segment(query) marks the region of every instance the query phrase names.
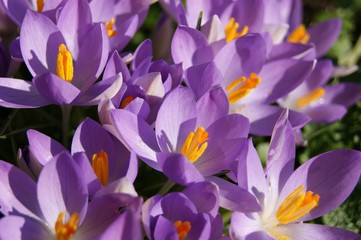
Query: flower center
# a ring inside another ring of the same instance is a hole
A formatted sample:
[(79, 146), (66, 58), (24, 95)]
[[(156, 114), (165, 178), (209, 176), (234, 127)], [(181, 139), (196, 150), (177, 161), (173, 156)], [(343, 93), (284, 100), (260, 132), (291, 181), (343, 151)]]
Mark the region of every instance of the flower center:
[(194, 132), (190, 132), (187, 137), (182, 147), (181, 152), (184, 156), (186, 156), (192, 163), (196, 161), (204, 152), (206, 149), (208, 145), (207, 141), (208, 139), (208, 132), (202, 127), (198, 127), (196, 131)]
[(36, 2), (37, 8), (37, 12), (42, 12), (44, 5), (44, 0), (37, 0)]
[(313, 102), (317, 100), (323, 96), (324, 96), (325, 92), (325, 90), (324, 89), (320, 87), (301, 97), (297, 100), (295, 105), (296, 105), (297, 108), (301, 108), (305, 107), (309, 105)]
[(107, 34), (109, 38), (113, 37), (117, 35), (117, 31), (116, 31), (114, 26), (115, 22), (115, 18), (114, 17), (112, 18), (107, 22), (104, 23), (107, 33)]
[(173, 224), (177, 231), (178, 232), (178, 236), (179, 240), (182, 240), (186, 238), (189, 231), (190, 231), (191, 227), (191, 226), (190, 222), (186, 221), (183, 222), (179, 220), (175, 222)]
[(293, 32), (292, 31), (288, 37), (287, 41), (293, 43), (298, 43), (307, 44), (310, 38), (310, 36), (305, 27), (303, 24), (300, 24)]
[(63, 224), (63, 219), (65, 215), (65, 212), (61, 212), (58, 216), (57, 220), (55, 224), (56, 239), (59, 240), (69, 240), (75, 233), (77, 228), (78, 220), (79, 222), (79, 217), (78, 213), (74, 212), (71, 216), (68, 222), (64, 223)]
[(122, 102), (120, 106), (120, 109), (124, 109), (127, 105), (135, 99), (133, 96), (129, 96), (125, 98)]
[(108, 156), (106, 152), (102, 150), (97, 153), (92, 155), (92, 167), (101, 184), (105, 187), (108, 183), (109, 170), (108, 163)]
[(261, 82), (261, 78), (255, 73), (251, 73), (249, 78), (247, 79), (243, 76), (235, 80), (230, 84), (228, 86), (226, 89), (228, 93), (228, 99), (231, 104), (232, 104), (238, 101), (242, 98), (246, 96), (251, 90), (252, 89), (256, 88)]
[(236, 20), (232, 17), (228, 22), (224, 30), (226, 37), (226, 42), (228, 43), (235, 39), (245, 35), (247, 34), (249, 29), (248, 26), (244, 26), (242, 30), (242, 31), (237, 32), (238, 28), (239, 28), (239, 24), (235, 21)]
[(73, 59), (71, 54), (70, 51), (68, 51), (65, 45), (66, 44), (60, 44), (58, 53), (57, 58), (56, 73), (59, 77), (68, 82), (72, 82), (73, 78), (73, 70), (74, 72), (73, 65)]
[(301, 185), (301, 186), (294, 190), (282, 203), (275, 214), (279, 224), (287, 224), (298, 219), (303, 216), (309, 212), (318, 205), (319, 200), (320, 196), (318, 194), (314, 194), (312, 191), (302, 192), (305, 186)]

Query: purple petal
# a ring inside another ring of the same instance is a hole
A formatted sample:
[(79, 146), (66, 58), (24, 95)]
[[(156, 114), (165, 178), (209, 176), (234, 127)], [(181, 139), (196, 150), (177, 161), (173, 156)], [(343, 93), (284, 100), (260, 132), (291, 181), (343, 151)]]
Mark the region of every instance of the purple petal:
[(88, 193), (85, 181), (82, 174), (78, 174), (80, 170), (76, 163), (67, 152), (62, 152), (56, 156), (45, 166), (40, 174), (38, 182), (37, 191), (38, 200), (45, 219), (49, 225), (54, 226), (59, 214), (64, 211), (66, 212), (66, 220), (74, 213), (77, 212), (79, 215), (79, 224), (83, 221), (87, 209)]
[[(104, 195), (99, 198), (95, 198), (89, 203), (86, 217), (77, 232), (77, 235), (83, 239), (98, 239), (100, 235), (104, 233), (108, 227), (115, 223), (122, 215), (127, 215), (130, 210), (132, 214), (138, 213), (138, 209), (141, 205), (140, 200), (136, 197), (125, 194), (117, 193), (119, 194), (110, 194)], [(126, 219), (130, 219), (128, 217), (124, 216)], [(128, 223), (134, 224), (133, 221)], [(137, 219), (141, 216), (136, 216)], [(136, 225), (131, 227), (137, 227)]]
[(310, 107), (304, 110), (303, 112), (309, 116), (312, 120), (312, 122), (321, 123), (330, 123), (339, 120), (346, 114), (347, 110), (347, 108), (341, 105), (335, 104), (323, 104), (325, 105), (321, 105), (314, 107)]
[(195, 101), (194, 96), (190, 90), (186, 88), (182, 87), (178, 87), (171, 92), (165, 99), (162, 104), (158, 112), (156, 123), (156, 134), (158, 143), (162, 151), (175, 152), (179, 150), (182, 146), (187, 137), (190, 132), (195, 130), (196, 118), (196, 105)]
[(321, 225), (313, 224), (287, 224), (287, 227), (284, 228), (280, 227), (284, 231), (280, 232), (280, 233), (294, 240), (310, 239), (317, 240), (325, 240), (323, 239), (334, 240), (344, 239), (355, 240), (360, 239), (361, 237), (360, 235), (350, 231), (338, 228)]
[[(97, 24), (93, 26), (93, 27), (85, 37), (79, 50), (79, 54), (77, 59), (74, 65), (74, 73), (73, 84), (82, 90), (88, 89), (97, 79), (103, 70), (107, 60), (108, 54), (109, 45), (109, 41), (104, 28), (103, 24)], [(101, 46), (99, 47), (93, 47), (95, 46)]]
[(279, 118), (274, 127), (270, 144), (269, 149), (267, 160), (267, 168), (266, 173), (268, 182), (272, 189), (279, 194), (285, 183), (293, 172), (294, 168), (295, 160), (295, 145), (293, 133), (291, 125), (288, 119), (288, 110), (284, 110), (281, 114)]
[[(223, 90), (220, 86), (205, 93), (197, 102), (197, 116), (198, 114), (197, 122), (197, 126), (202, 126), (205, 128), (207, 128), (217, 120), (227, 115), (229, 110), (229, 104), (228, 99)], [(243, 127), (248, 125), (248, 121), (242, 123), (246, 123)], [(245, 136), (248, 134), (246, 132)]]
[(107, 227), (102, 234), (100, 240), (106, 240), (111, 239), (115, 240), (130, 239), (139, 240), (143, 239), (142, 237), (142, 233), (140, 224), (137, 218), (133, 212), (129, 210), (127, 210), (124, 212)]
[(279, 204), (292, 192), (301, 185), (305, 186), (305, 191), (311, 191), (320, 196), (319, 202), (317, 207), (313, 209), (300, 220), (303, 221), (311, 220), (329, 212), (339, 206), (350, 194), (356, 185), (360, 177), (361, 171), (361, 152), (353, 150), (341, 149), (328, 152), (317, 156), (309, 160), (296, 170), (289, 179), (282, 190), (278, 203)]
[(8, 216), (1, 219), (0, 222), (0, 239), (5, 240), (20, 240), (24, 239), (35, 240), (42, 240), (51, 239), (54, 237), (52, 232), (50, 231), (48, 226), (34, 219), (26, 217), (12, 216)]
[(164, 153), (157, 153), (157, 160), (160, 166), (163, 173), (172, 181), (182, 185), (189, 185), (193, 183), (198, 182), (204, 181), (203, 177), (194, 165), (184, 156), (180, 154)]
[(337, 84), (325, 87), (325, 89), (326, 93), (324, 98), (326, 102), (330, 102), (336, 104), (342, 105), (346, 107), (349, 107), (354, 104), (361, 99), (361, 84), (357, 83), (341, 83)]
[(197, 65), (211, 61), (213, 57), (212, 51), (208, 44), (207, 40), (202, 33), (194, 29), (185, 27), (183, 26), (179, 26), (174, 34), (171, 47), (172, 51), (172, 56), (175, 63), (183, 63), (183, 69), (186, 69), (193, 65)]
[(340, 19), (333, 19), (317, 24), (316, 24), (309, 29), (308, 31), (310, 35), (310, 42), (311, 42), (315, 45), (316, 49), (317, 57), (318, 58), (325, 54), (331, 47), (337, 39), (339, 35), (341, 28), (342, 23)]
[(67, 151), (67, 149), (62, 145), (60, 143), (44, 134), (41, 133), (35, 130), (27, 130), (27, 135), (29, 143), (29, 147), (32, 153), (36, 158), (36, 160), (44, 166), (56, 155), (63, 151)]
[(238, 185), (242, 188), (247, 189), (256, 196), (261, 206), (264, 206), (265, 195), (268, 191), (268, 186), (265, 178), (265, 174), (262, 165), (261, 161), (257, 153), (256, 149), (255, 149), (251, 140), (249, 140), (247, 146), (242, 151), (240, 157), (239, 155), (237, 174)]
[(80, 90), (70, 83), (66, 81), (51, 73), (45, 73), (40, 75), (39, 75), (33, 79), (34, 85), (43, 97), (48, 101), (53, 104), (64, 105), (72, 103), (76, 97), (80, 94)]
[(37, 90), (31, 82), (18, 79), (6, 78), (0, 78), (0, 105), (5, 107), (14, 108), (34, 108), (44, 106), (50, 103), (44, 99)]
[(111, 77), (117, 74), (121, 73), (124, 81), (126, 82), (130, 80), (131, 76), (127, 66), (126, 65), (123, 59), (120, 57), (118, 52), (116, 51), (114, 51), (107, 64), (104, 71), (103, 78), (104, 79)]
[(12, 165), (3, 161), (0, 161), (0, 188), (1, 196), (0, 200), (1, 212), (6, 215), (26, 215), (30, 216), (34, 218), (42, 217), (36, 195), (36, 184), (31, 177)]
[(327, 59), (323, 60), (321, 60), (316, 63), (315, 67), (312, 71), (312, 72), (310, 76), (306, 81), (308, 88), (311, 90), (315, 89), (326, 83), (331, 77), (334, 69), (334, 67), (331, 60)]
[(49, 71), (55, 73), (56, 71), (56, 61), (58, 52), (58, 48), (61, 43), (64, 43), (64, 39), (60, 32), (56, 26), (52, 21), (42, 14), (37, 13), (30, 11), (28, 11), (24, 19), (21, 30), (20, 35), (21, 35), (20, 42), (21, 51), (25, 62), (29, 70), (33, 76), (35, 76)]
[(265, 8), (262, 0), (256, 0), (252, 1), (236, 1), (234, 7), (232, 15), (235, 17), (235, 21), (240, 24), (240, 27), (243, 28), (244, 26), (248, 26), (250, 32), (260, 32), (261, 29), (263, 25), (264, 9)]
[(215, 57), (214, 61), (221, 72), (227, 85), (228, 84), (242, 76), (249, 76), (252, 72), (259, 73), (264, 63), (266, 55), (266, 46), (264, 41), (260, 34), (249, 34), (227, 44), (221, 49)]
[(103, 100), (110, 99), (116, 95), (119, 91), (121, 87), (123, 82), (122, 77), (121, 75), (116, 75), (114, 76), (103, 80), (98, 82), (92, 86), (85, 92), (77, 98), (74, 102), (74, 104), (85, 105), (97, 105)]
[[(283, 43), (273, 46), (270, 54), (267, 58), (267, 62), (274, 61), (284, 59), (297, 57), (298, 56), (302, 56), (306, 53), (311, 52), (309, 51), (314, 52), (314, 47), (313, 45), (295, 44), (296, 43), (283, 42)], [(313, 56), (314, 60), (315, 56)]]
[(201, 97), (213, 87), (217, 85), (221, 85), (222, 82), (223, 84), (223, 78), (220, 71), (219, 71), (214, 62), (209, 62), (211, 63), (207, 63), (195, 66), (190, 66), (185, 73), (185, 78), (186, 82), (189, 87), (194, 93), (197, 99), (201, 98)]
[(216, 185), (209, 182), (198, 182), (200, 183), (195, 183), (187, 187), (183, 192), (193, 203), (196, 207), (197, 208), (197, 212), (209, 213), (214, 217), (217, 215), (219, 206), (219, 202), (218, 189)]
[(18, 25), (21, 25), (28, 9), (32, 10), (36, 10), (31, 1), (13, 0), (4, 0), (2, 1), (1, 2), (1, 8), (5, 10), (7, 15)]
[(156, 141), (155, 134), (153, 130), (145, 121), (134, 114), (125, 110), (112, 110), (111, 114), (114, 127), (123, 140), (123, 143), (131, 148), (140, 157), (148, 164), (155, 169), (160, 169), (156, 161), (156, 152), (160, 150)]
[(231, 211), (250, 212), (256, 211), (260, 211), (261, 209), (256, 199), (252, 194), (245, 190), (232, 183), (220, 178), (216, 177), (207, 177), (206, 180), (210, 181), (216, 184), (219, 188), (219, 196), (220, 206), (227, 209)]
[(172, 222), (170, 221), (166, 218), (162, 216), (159, 216), (156, 223), (154, 231), (154, 239), (165, 240), (177, 240), (179, 239), (178, 234)]
[(232, 215), (231, 221), (230, 232), (231, 239), (249, 239), (266, 240), (270, 240), (274, 239), (269, 236), (264, 230), (259, 219), (254, 219), (254, 217), (259, 217), (254, 215), (257, 215), (255, 214), (247, 214), (235, 212)]
[(58, 18), (57, 25), (62, 33), (65, 39), (67, 47), (72, 54), (74, 59), (78, 58), (80, 44), (89, 28), (91, 23), (92, 23), (91, 14), (88, 2), (84, 0), (74, 0), (76, 1), (67, 2), (64, 6)]
[(147, 58), (152, 57), (153, 57), (152, 48), (152, 42), (149, 38), (141, 43), (135, 51), (133, 56), (133, 60), (131, 64), (131, 67), (134, 71), (142, 61)]
[[(251, 123), (251, 128), (250, 133), (257, 135), (266, 136), (270, 136), (273, 128), (278, 118), (283, 110), (284, 109), (276, 106), (262, 105), (255, 104), (253, 105), (249, 105), (240, 113), (249, 118)], [(289, 120), (293, 128), (294, 129), (298, 129), (304, 126), (308, 122), (310, 121), (310, 118), (305, 114), (293, 111), (289, 111)]]

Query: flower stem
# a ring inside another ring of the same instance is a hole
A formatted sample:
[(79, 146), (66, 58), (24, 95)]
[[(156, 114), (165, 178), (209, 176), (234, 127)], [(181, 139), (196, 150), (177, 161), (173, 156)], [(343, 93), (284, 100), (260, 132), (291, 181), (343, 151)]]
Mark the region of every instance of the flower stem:
[(62, 115), (62, 142), (65, 147), (68, 147), (68, 141), (69, 125), (71, 109), (72, 109), (71, 106), (67, 105), (63, 105), (62, 107), (61, 105)]
[(176, 184), (170, 180), (168, 180), (162, 187), (159, 191), (158, 194), (163, 195), (164, 195)]

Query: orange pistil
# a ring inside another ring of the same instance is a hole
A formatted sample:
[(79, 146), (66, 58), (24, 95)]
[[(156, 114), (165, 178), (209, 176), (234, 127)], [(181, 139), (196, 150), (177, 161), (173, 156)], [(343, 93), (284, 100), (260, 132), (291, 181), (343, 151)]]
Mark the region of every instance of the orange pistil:
[(75, 234), (77, 227), (77, 226), (79, 219), (79, 214), (75, 212), (73, 213), (68, 221), (69, 222), (63, 223), (63, 219), (65, 215), (65, 212), (61, 212), (58, 216), (57, 220), (55, 224), (55, 228), (56, 238), (58, 240), (70, 240), (73, 235)]
[(287, 41), (292, 43), (296, 43), (307, 44), (310, 38), (310, 36), (305, 27), (302, 23), (301, 25), (296, 28), (288, 37)]
[(250, 77), (247, 79), (243, 76), (235, 80), (231, 83), (230, 83), (226, 89), (228, 93), (228, 99), (231, 104), (232, 104), (238, 101), (247, 95), (251, 90), (252, 89), (256, 88), (261, 82), (261, 78), (255, 73), (251, 73)]
[(175, 222), (174, 221), (174, 226), (176, 229), (178, 233), (178, 236), (179, 240), (184, 240), (187, 236), (187, 235), (191, 228), (191, 225), (189, 221), (185, 221), (183, 222), (179, 220)]
[(194, 132), (190, 132), (187, 137), (187, 138), (184, 143), (181, 150), (181, 153), (189, 159), (192, 163), (194, 162), (203, 154), (206, 149), (208, 145), (207, 141), (208, 139), (208, 132), (202, 127), (198, 127), (196, 131)]
[(44, 0), (37, 0), (36, 2), (37, 8), (37, 12), (42, 12), (44, 5)]
[(248, 26), (244, 26), (242, 30), (243, 31), (237, 32), (239, 25), (236, 21), (235, 23), (235, 19), (232, 17), (228, 22), (224, 30), (226, 37), (226, 42), (228, 43), (237, 38), (238, 38), (247, 34), (249, 29)]
[(317, 100), (326, 94), (324, 89), (320, 87), (301, 97), (297, 100), (295, 104), (297, 108), (301, 108), (305, 107), (309, 105), (313, 102)]
[(129, 96), (125, 98), (122, 102), (120, 106), (120, 109), (124, 109), (127, 105), (135, 99), (133, 96)]
[(73, 78), (73, 70), (74, 72), (73, 64), (73, 60), (72, 56), (70, 52), (66, 47), (65, 44), (61, 44), (60, 43), (57, 57), (56, 68), (56, 73), (59, 77), (68, 82), (72, 82)]
[(104, 151), (102, 150), (97, 153), (92, 155), (92, 167), (101, 184), (105, 187), (108, 183), (109, 174), (108, 157), (107, 153)]
[(114, 26), (115, 22), (115, 18), (114, 17), (112, 18), (107, 22), (104, 23), (107, 33), (107, 34), (109, 38), (113, 37), (117, 35), (117, 31), (116, 31)]

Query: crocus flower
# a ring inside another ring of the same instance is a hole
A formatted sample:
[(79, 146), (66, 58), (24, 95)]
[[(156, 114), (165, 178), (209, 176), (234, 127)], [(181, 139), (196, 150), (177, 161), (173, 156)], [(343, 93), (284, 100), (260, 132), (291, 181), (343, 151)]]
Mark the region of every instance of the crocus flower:
[(188, 185), (194, 182), (203, 181), (205, 176), (209, 176), (219, 172), (228, 168), (230, 164), (238, 155), (245, 137), (248, 135), (248, 120), (240, 115), (228, 115), (228, 103), (220, 88), (215, 89), (204, 96), (196, 102), (194, 96), (190, 90), (183, 87), (178, 87), (168, 94), (159, 110), (155, 124), (155, 131), (142, 119), (129, 111), (119, 110), (112, 112), (113, 125), (125, 144), (135, 151), (140, 158), (146, 163), (155, 169), (160, 170), (172, 180), (181, 184)]
[[(84, 175), (85, 180), (88, 186), (89, 196), (91, 199), (97, 191), (105, 187), (112, 188), (114, 184), (120, 184), (120, 179), (126, 176), (130, 183), (134, 181), (137, 175), (137, 160), (135, 154), (128, 151), (120, 142), (97, 123), (90, 119), (86, 119), (77, 128), (74, 135), (71, 147), (71, 153), (74, 157)], [(20, 166), (36, 179), (44, 166), (55, 156), (60, 153), (68, 150), (59, 143), (59, 142), (35, 130), (28, 130), (27, 133), (29, 143), (29, 147), (22, 151), (18, 161)]]
[[(1, 210), (6, 217), (0, 220), (0, 239), (21, 239), (36, 235), (36, 239), (68, 239), (72, 238), (83, 239), (99, 238), (104, 231), (115, 221), (120, 222), (119, 218), (123, 215), (124, 218), (130, 220), (128, 213), (138, 214), (141, 201), (136, 197), (121, 193), (106, 195), (94, 199), (88, 204), (88, 193), (85, 181), (76, 163), (68, 153), (62, 152), (51, 160), (43, 169), (36, 184), (30, 177), (15, 167), (5, 162), (1, 161), (0, 166), (1, 173), (0, 178), (0, 187), (2, 194), (0, 198)], [(118, 225), (121, 229), (127, 226), (126, 228), (139, 230), (139, 227), (134, 227), (133, 224), (139, 224), (136, 220), (128, 223), (130, 225)], [(130, 238), (134, 231), (129, 231), (128, 238)], [(140, 239), (138, 231), (137, 238), (135, 239)]]
[(147, 14), (150, 3), (149, 0), (112, 0), (108, 1), (98, 0), (92, 0), (89, 4), (91, 10), (93, 22), (98, 23), (102, 23), (105, 25), (109, 39), (110, 47), (109, 49), (111, 53), (115, 50), (119, 51), (123, 49), (130, 40), (132, 39), (136, 32), (143, 22)]
[[(279, 56), (271, 61), (266, 62), (267, 50), (266, 42), (262, 36), (258, 34), (249, 34), (235, 40), (223, 46), (214, 53), (211, 44), (210, 46), (202, 33), (194, 29), (185, 27), (178, 27), (174, 35), (172, 46), (172, 54), (176, 63), (181, 62), (186, 69), (185, 74), (186, 81), (191, 89), (198, 94), (203, 94), (216, 85), (221, 85), (228, 99), (230, 105), (229, 112), (242, 114), (250, 119), (251, 127), (250, 133), (258, 135), (270, 135), (273, 127), (279, 115), (283, 109), (273, 104), (294, 89), (305, 80), (306, 80), (311, 73), (313, 66), (313, 61), (288, 58)], [(291, 119), (292, 125), (296, 130), (302, 127), (310, 120), (306, 115), (295, 112), (291, 112)], [(203, 77), (205, 72), (207, 72), (207, 77)], [(210, 64), (213, 60), (214, 64)]]
[(312, 122), (323, 123), (328, 123), (336, 121), (342, 118), (347, 113), (347, 108), (354, 104), (361, 99), (361, 85), (357, 83), (340, 83), (332, 85), (326, 85), (326, 82), (329, 80), (333, 73), (334, 67), (330, 60), (321, 60), (316, 65), (311, 75), (308, 79), (282, 99), (279, 100), (280, 105), (306, 114), (310, 117)]
[[(0, 79), (1, 91), (1, 105), (7, 107), (22, 108), (37, 107), (50, 104), (67, 105), (94, 105), (99, 103), (100, 99), (113, 96), (121, 86), (122, 80), (120, 75), (95, 83), (104, 68), (108, 54), (108, 41), (103, 24), (91, 25), (90, 11), (86, 1), (78, 0), (74, 2), (70, 1), (63, 7), (56, 25), (47, 17), (39, 13), (28, 11), (22, 25), (20, 36), (20, 45), (23, 58), (30, 72), (34, 77), (33, 82), (4, 78)], [(75, 18), (81, 19), (75, 25), (71, 20)]]
[(148, 238), (160, 240), (165, 239), (180, 240), (195, 239), (220, 239), (222, 235), (222, 218), (218, 212), (219, 204), (217, 187), (209, 182), (199, 182), (188, 187), (182, 192), (170, 193), (164, 196), (157, 195), (149, 199), (144, 203), (142, 211), (142, 218), (145, 231)]
[(232, 239), (295, 239), (359, 239), (360, 235), (344, 230), (321, 225), (302, 223), (321, 216), (336, 208), (346, 199), (358, 182), (361, 172), (361, 152), (353, 150), (341, 149), (328, 152), (317, 156), (309, 160), (294, 171), (295, 151), (292, 129), (288, 120), (288, 114), (286, 110), (280, 117), (274, 130), (269, 148), (266, 171), (263, 170), (261, 162), (250, 140), (248, 149), (240, 159), (245, 159), (239, 162), (237, 173), (238, 185), (249, 190), (257, 198), (262, 210), (258, 212), (245, 214), (236, 212), (232, 215), (230, 233)]

